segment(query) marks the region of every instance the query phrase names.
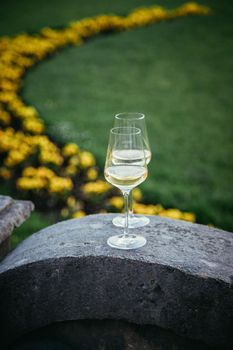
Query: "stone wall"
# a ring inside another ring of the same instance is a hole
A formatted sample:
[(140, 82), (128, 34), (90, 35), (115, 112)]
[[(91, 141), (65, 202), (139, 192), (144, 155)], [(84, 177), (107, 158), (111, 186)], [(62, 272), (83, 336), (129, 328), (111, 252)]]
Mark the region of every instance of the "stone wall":
[(34, 208), (33, 202), (27, 201), (18, 200), (14, 200), (10, 197), (0, 195), (0, 259), (7, 254), (10, 249), (10, 237), (12, 232), (14, 228), (19, 226), (30, 216), (31, 212)]
[(203, 341), (209, 344), (229, 347), (232, 341), (233, 307), (232, 279), (233, 273), (233, 234), (205, 226), (153, 216), (148, 226), (134, 231), (147, 237), (147, 245), (135, 251), (123, 251), (110, 248), (106, 242), (110, 235), (120, 233), (122, 229), (112, 226), (112, 214), (88, 216), (84, 218), (65, 221), (49, 227), (33, 235), (27, 239), (5, 258), (0, 267), (0, 328), (5, 339), (19, 336), (29, 331), (60, 321), (89, 319), (96, 320), (110, 319), (115, 320), (122, 320), (136, 324), (156, 325), (166, 329), (171, 329), (180, 335)]

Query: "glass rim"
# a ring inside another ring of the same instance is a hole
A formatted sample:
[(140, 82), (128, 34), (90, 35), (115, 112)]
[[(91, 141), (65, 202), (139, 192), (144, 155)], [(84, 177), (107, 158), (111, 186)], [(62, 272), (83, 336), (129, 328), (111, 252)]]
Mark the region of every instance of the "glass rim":
[[(129, 120), (140, 120), (145, 119), (145, 114), (138, 112), (122, 112), (117, 114), (116, 113), (115, 118), (120, 120), (120, 119), (122, 120), (127, 118), (122, 117), (124, 116), (122, 115), (126, 115), (130, 116)], [(138, 117), (136, 116), (137, 114), (138, 116)]]
[[(132, 135), (137, 135), (141, 134), (141, 130), (139, 128), (133, 127), (115, 127), (110, 129), (110, 134), (119, 135), (127, 135), (131, 134)], [(132, 129), (132, 132), (119, 132), (120, 130), (124, 131), (126, 129)], [(118, 129), (118, 133), (117, 131)]]

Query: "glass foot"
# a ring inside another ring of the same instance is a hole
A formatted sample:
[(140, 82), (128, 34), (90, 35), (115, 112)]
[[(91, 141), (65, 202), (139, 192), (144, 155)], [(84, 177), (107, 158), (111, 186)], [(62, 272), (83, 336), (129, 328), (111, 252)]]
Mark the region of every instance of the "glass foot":
[[(132, 215), (134, 216), (129, 216), (129, 228), (135, 228), (142, 227), (148, 224), (149, 224), (150, 220), (149, 218), (142, 215), (138, 216)], [(123, 216), (118, 216), (114, 218), (113, 219), (112, 221), (114, 225), (120, 227), (124, 227), (125, 225), (125, 217)]]
[(133, 234), (129, 234), (126, 236), (122, 235), (118, 235), (110, 237), (107, 241), (108, 245), (113, 248), (122, 249), (127, 250), (140, 248), (146, 244), (146, 239), (142, 236)]

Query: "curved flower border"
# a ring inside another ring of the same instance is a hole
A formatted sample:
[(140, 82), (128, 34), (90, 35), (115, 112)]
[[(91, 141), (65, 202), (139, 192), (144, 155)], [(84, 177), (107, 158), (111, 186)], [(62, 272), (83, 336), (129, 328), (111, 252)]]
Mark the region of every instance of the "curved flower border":
[[(57, 208), (63, 217), (81, 217), (88, 213), (104, 212), (108, 210), (121, 210), (123, 206), (122, 199), (118, 196), (113, 188), (99, 177), (94, 156), (89, 152), (81, 150), (76, 144), (72, 143), (62, 146), (54, 142), (46, 132), (43, 121), (35, 107), (27, 105), (20, 96), (22, 81), (26, 71), (33, 66), (59, 50), (69, 45), (82, 45), (86, 39), (98, 34), (108, 32), (118, 32), (159, 22), (189, 15), (205, 15), (209, 13), (209, 8), (190, 2), (170, 11), (160, 6), (135, 9), (125, 17), (113, 15), (102, 15), (73, 22), (63, 29), (44, 28), (36, 35), (21, 34), (14, 37), (0, 37), (0, 170), (0, 178), (5, 180), (24, 197), (33, 199), (39, 208)], [(134, 196), (136, 201), (135, 208), (135, 213), (153, 214), (191, 221), (196, 221), (193, 213), (182, 212), (177, 209), (165, 209), (160, 205), (147, 205), (139, 203), (142, 198), (141, 190), (135, 189)]]

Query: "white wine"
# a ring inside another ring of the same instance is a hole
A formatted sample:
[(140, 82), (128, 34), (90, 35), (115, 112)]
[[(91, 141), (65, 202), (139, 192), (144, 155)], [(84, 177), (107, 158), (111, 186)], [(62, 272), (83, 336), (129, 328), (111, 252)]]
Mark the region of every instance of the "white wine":
[(111, 166), (105, 169), (105, 177), (108, 182), (122, 190), (126, 189), (128, 190), (133, 188), (137, 186), (145, 180), (147, 176), (147, 170), (145, 167), (136, 165), (117, 165), (115, 166)]
[(121, 163), (128, 164), (133, 163), (139, 165), (144, 165), (144, 157), (146, 160), (146, 164), (148, 164), (150, 162), (151, 158), (151, 154), (150, 150), (144, 149), (144, 151), (139, 149), (129, 149), (127, 150), (124, 149), (120, 150), (114, 150), (113, 153), (113, 163), (116, 164), (123, 164)]

